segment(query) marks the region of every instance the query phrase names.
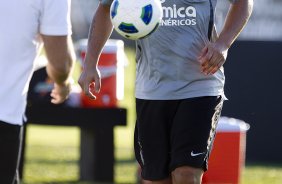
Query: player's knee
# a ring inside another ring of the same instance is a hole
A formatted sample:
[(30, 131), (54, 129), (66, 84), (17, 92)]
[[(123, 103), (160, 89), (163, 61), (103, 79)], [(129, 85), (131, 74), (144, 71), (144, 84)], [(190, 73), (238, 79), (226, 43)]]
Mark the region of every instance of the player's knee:
[(168, 178), (166, 179), (155, 181), (142, 180), (141, 183), (142, 184), (172, 184), (171, 178)]
[(172, 172), (173, 184), (200, 184), (203, 172), (201, 169), (189, 167), (187, 166), (182, 166), (184, 167), (179, 167), (177, 168)]

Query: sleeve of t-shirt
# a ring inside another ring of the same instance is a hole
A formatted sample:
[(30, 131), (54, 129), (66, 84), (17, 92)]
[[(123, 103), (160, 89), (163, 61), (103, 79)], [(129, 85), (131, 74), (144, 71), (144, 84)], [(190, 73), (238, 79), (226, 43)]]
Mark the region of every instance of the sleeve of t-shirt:
[(114, 1), (112, 0), (100, 0), (101, 4), (106, 5), (112, 5), (110, 4)]
[(42, 0), (41, 2), (41, 6), (40, 27), (40, 33), (46, 35), (54, 35), (58, 36), (69, 35), (72, 33), (71, 29), (70, 12), (71, 0)]

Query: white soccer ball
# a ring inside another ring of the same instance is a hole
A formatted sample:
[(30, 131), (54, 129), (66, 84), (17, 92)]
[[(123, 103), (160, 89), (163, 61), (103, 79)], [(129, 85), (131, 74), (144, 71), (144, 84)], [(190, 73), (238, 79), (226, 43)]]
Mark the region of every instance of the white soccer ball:
[(121, 35), (125, 38), (135, 40), (144, 38), (148, 36), (155, 31), (158, 27), (162, 18), (163, 13), (161, 4), (160, 0), (114, 0), (111, 6), (110, 10), (110, 14), (111, 20), (115, 30)]

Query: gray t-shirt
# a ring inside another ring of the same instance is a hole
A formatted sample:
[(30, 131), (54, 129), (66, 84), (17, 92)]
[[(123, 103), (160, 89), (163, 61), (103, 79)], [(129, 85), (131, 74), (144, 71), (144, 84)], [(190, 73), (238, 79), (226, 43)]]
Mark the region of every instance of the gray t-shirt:
[[(223, 71), (223, 67), (213, 75), (204, 75), (201, 71), (200, 64), (197, 59), (201, 51), (211, 38), (213, 40), (212, 32), (214, 24), (213, 20), (216, 3), (217, 0), (161, 0), (163, 9), (163, 19), (159, 28), (147, 38), (136, 41), (136, 62), (137, 60), (135, 92), (136, 98), (156, 100), (165, 100), (182, 99), (203, 96), (211, 96), (224, 95), (224, 85), (225, 79)], [(109, 4), (110, 0), (102, 0), (102, 3)]]

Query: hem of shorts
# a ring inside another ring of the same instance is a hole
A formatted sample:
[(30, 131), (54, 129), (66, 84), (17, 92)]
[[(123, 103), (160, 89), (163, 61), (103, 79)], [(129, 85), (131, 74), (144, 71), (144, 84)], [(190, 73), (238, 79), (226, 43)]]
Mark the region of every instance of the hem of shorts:
[(143, 180), (154, 181), (159, 181), (167, 179), (170, 177), (170, 173), (169, 176), (155, 177), (144, 177), (144, 176), (141, 172), (141, 177)]
[(184, 166), (193, 167), (193, 168), (202, 169), (204, 172), (208, 170), (206, 169), (208, 169), (206, 165), (207, 165), (206, 162), (201, 166), (199, 166), (195, 164), (186, 162), (187, 163), (176, 164), (170, 167), (170, 172), (172, 172), (177, 168)]

